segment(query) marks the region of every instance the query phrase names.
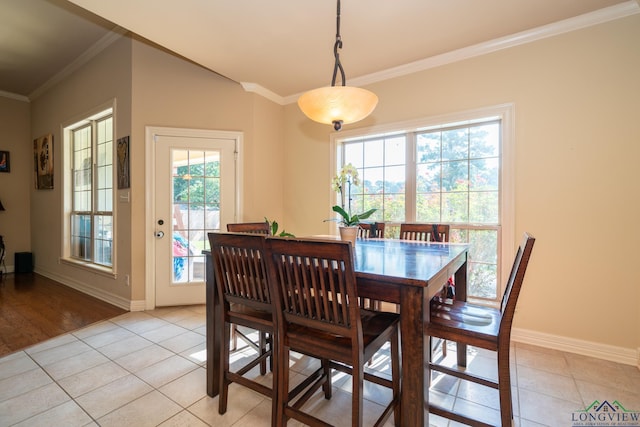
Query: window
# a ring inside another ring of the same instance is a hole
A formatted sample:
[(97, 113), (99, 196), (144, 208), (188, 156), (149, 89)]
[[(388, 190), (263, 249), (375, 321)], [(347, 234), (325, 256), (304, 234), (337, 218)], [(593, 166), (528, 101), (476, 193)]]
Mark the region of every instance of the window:
[(114, 193), (113, 188), (114, 178), (113, 155), (113, 121), (112, 108), (65, 128), (65, 140), (68, 154), (65, 158), (70, 169), (70, 173), (65, 195), (68, 217), (65, 255), (72, 260), (99, 267), (113, 269), (113, 203)]
[(469, 296), (489, 302), (497, 301), (502, 276), (500, 259), (507, 256), (501, 256), (501, 245), (505, 220), (511, 226), (510, 209), (503, 206), (505, 189), (501, 184), (505, 178), (504, 136), (509, 134), (504, 127), (506, 113), (496, 115), (496, 111), (489, 109), (468, 114), (469, 118), (457, 116), (450, 121), (446, 118), (422, 123), (403, 124), (401, 128), (410, 130), (380, 132), (357, 135), (355, 131), (334, 136), (336, 152), (336, 170), (349, 162), (357, 168), (361, 179), (360, 185), (352, 189), (351, 206), (354, 213), (373, 208), (379, 209), (369, 220), (386, 222), (385, 237), (397, 237), (401, 222), (444, 223), (451, 225), (450, 241), (470, 243), (469, 281)]

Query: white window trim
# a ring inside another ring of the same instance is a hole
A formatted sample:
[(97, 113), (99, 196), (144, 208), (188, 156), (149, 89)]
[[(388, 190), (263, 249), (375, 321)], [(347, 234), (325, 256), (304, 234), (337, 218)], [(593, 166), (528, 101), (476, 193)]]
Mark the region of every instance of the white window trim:
[[(71, 257), (70, 238), (72, 202), (72, 187), (73, 182), (71, 156), (72, 156), (70, 143), (71, 137), (71, 130), (82, 123), (100, 116), (106, 111), (111, 109), (114, 130), (113, 137), (115, 143), (117, 126), (116, 119), (116, 99), (114, 98), (81, 114), (77, 115), (61, 124), (63, 163), (62, 183), (63, 189), (61, 196), (62, 216), (63, 220), (61, 230), (61, 255), (58, 262), (96, 273), (103, 276), (116, 279), (117, 275), (117, 205), (116, 200), (117, 194), (117, 175), (113, 173), (113, 196), (112, 207), (113, 241), (112, 266), (108, 267), (84, 261)], [(117, 159), (115, 151), (112, 158)], [(116, 144), (113, 144), (115, 150)]]
[[(336, 150), (339, 143), (345, 140), (363, 136), (394, 134), (401, 132), (412, 132), (443, 124), (470, 121), (488, 117), (498, 117), (502, 120), (501, 151), (500, 213), (501, 223), (501, 238), (498, 244), (501, 261), (500, 281), (497, 285), (498, 301), (503, 293), (506, 280), (509, 276), (516, 248), (519, 243), (515, 239), (515, 106), (512, 102), (493, 106), (399, 122), (334, 132), (330, 136), (330, 176), (335, 176), (337, 172)], [(328, 191), (329, 195), (328, 200), (334, 200), (334, 193), (329, 187)]]

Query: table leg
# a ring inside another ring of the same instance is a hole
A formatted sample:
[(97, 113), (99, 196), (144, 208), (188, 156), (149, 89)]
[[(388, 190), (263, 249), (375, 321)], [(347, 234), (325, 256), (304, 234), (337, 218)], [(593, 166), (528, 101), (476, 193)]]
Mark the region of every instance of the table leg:
[(401, 426), (419, 426), (428, 425), (428, 400), (428, 393), (425, 393), (425, 384), (428, 384), (429, 368), (424, 363), (428, 354), (428, 347), (429, 339), (425, 340), (423, 329), (424, 319), (428, 319), (429, 309), (428, 298), (423, 288), (407, 286), (402, 288), (400, 295), (400, 334), (401, 338), (402, 376), (401, 385), (402, 389), (401, 398)]
[(221, 367), (220, 351), (222, 343), (222, 333), (214, 326), (222, 324), (222, 313), (215, 289), (215, 285), (212, 258), (209, 252), (206, 257), (206, 356), (206, 371), (207, 395), (214, 397), (219, 394), (219, 375)]

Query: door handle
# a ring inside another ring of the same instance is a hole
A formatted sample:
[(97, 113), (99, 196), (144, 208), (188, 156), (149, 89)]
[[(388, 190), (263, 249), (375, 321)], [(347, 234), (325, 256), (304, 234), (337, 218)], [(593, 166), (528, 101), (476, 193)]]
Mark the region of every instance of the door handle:
[(162, 231), (156, 231), (154, 235), (155, 235), (155, 237), (159, 239), (163, 237), (164, 236), (164, 232)]

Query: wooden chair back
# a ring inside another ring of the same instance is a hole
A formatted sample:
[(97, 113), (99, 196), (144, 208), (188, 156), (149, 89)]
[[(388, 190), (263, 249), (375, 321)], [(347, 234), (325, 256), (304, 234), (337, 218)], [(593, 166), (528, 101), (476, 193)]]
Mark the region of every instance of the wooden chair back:
[(359, 223), (358, 238), (384, 238), (385, 228), (385, 222), (375, 222), (373, 223)]
[(258, 222), (236, 223), (231, 223), (227, 224), (227, 232), (244, 233), (259, 234), (270, 235), (270, 228), (268, 222), (264, 222)]
[[(270, 228), (268, 222), (262, 222), (232, 223), (227, 224), (227, 232), (243, 233), (267, 235), (270, 235)], [(235, 351), (237, 347), (238, 339), (239, 338), (250, 344), (247, 336), (239, 332), (235, 324), (232, 324), (231, 329), (232, 351)]]
[(260, 234), (242, 233), (233, 234), (225, 233), (209, 233), (212, 259), (214, 266), (218, 294), (222, 302), (227, 306), (231, 303), (238, 303), (256, 309), (272, 312), (273, 308), (269, 291), (265, 252), (265, 236)]
[(400, 231), (399, 238), (405, 240), (415, 240), (435, 242), (449, 242), (449, 238), (450, 226), (446, 224), (434, 224), (412, 223), (402, 223), (400, 226)]
[(270, 238), (268, 243), (271, 259), (271, 284), (279, 288), (272, 290), (275, 296), (276, 316), (282, 315), (285, 334), (288, 325), (294, 324), (341, 336), (350, 337), (357, 342), (358, 337), (362, 337), (358, 302), (355, 285), (355, 277), (352, 248), (349, 242), (339, 241), (305, 240)]
[(529, 234), (525, 233), (522, 241), (517, 251), (511, 271), (501, 303), (500, 310), (502, 314), (499, 329), (499, 335), (509, 339), (513, 319), (515, 312), (517, 302), (519, 297), (525, 274), (529, 261), (535, 240), (535, 238)]
[[(325, 399), (330, 399), (332, 393), (331, 370), (340, 370), (351, 375), (352, 385), (351, 426), (362, 426), (364, 417), (363, 404), (363, 381), (368, 380), (392, 389), (392, 399), (373, 426), (378, 427), (383, 425), (392, 412), (397, 426), (399, 422), (400, 377), (398, 333), (398, 314), (360, 310), (357, 297), (352, 245), (347, 241), (290, 239), (272, 237), (267, 240), (269, 280), (276, 310), (276, 351), (279, 369), (276, 418), (276, 425), (286, 425), (289, 417), (313, 427), (330, 425), (302, 409), (311, 396), (322, 386)], [(320, 368), (294, 387), (289, 387), (289, 350), (320, 359)], [(364, 370), (364, 364), (387, 342), (391, 342), (391, 380)], [(294, 402), (292, 395), (304, 391), (303, 395)]]

